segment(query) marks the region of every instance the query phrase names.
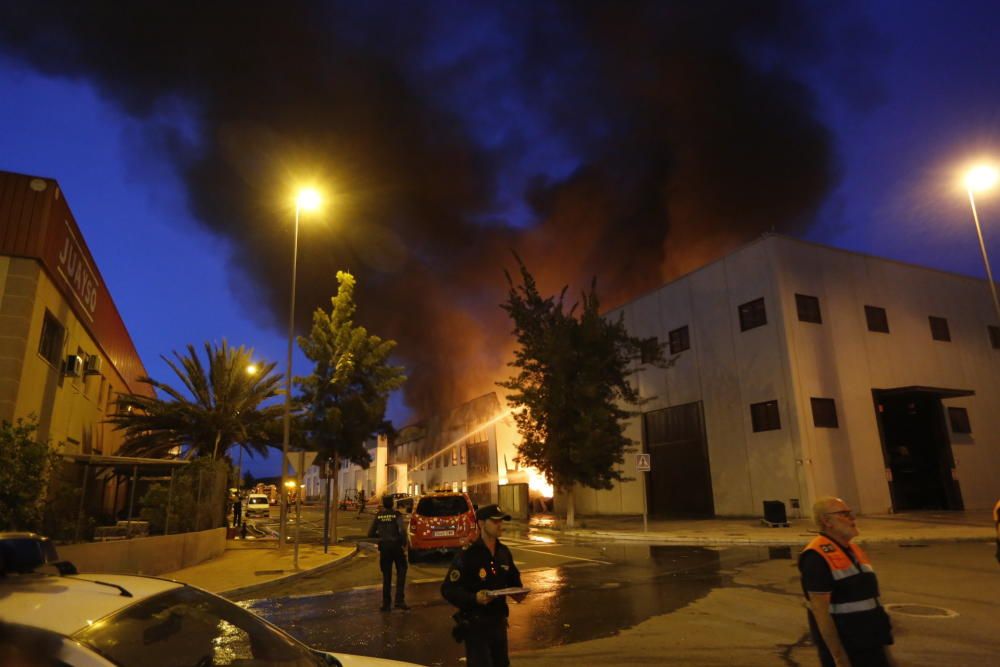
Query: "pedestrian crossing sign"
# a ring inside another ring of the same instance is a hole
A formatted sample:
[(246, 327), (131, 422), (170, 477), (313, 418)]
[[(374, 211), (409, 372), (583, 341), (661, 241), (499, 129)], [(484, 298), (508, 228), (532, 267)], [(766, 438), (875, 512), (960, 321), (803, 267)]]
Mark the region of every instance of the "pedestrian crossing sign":
[(637, 471), (642, 472), (647, 472), (651, 470), (650, 457), (650, 453), (638, 453), (636, 461), (636, 467)]

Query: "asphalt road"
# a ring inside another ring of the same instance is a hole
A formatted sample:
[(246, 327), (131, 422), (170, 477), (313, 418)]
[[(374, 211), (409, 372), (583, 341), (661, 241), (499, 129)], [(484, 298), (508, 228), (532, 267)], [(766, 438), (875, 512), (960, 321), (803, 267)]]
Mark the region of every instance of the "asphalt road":
[[(647, 664), (708, 665), (818, 665), (813, 648), (809, 645), (797, 574), (790, 550), (749, 547), (697, 548), (554, 539), (517, 533), (506, 538), (531, 593), (523, 605), (512, 605), (510, 639), (514, 665), (624, 665)], [(412, 611), (379, 613), (380, 580), (376, 555), (364, 551), (353, 560), (328, 572), (256, 593), (241, 603), (317, 647), (433, 665), (459, 665), (464, 648), (450, 639), (452, 608), (440, 597), (439, 586), (447, 567), (447, 558), (410, 566), (407, 598)], [(897, 637), (896, 655), (902, 665), (988, 665), (1000, 651), (995, 619), (1000, 615), (1000, 574), (989, 544), (967, 543), (909, 547), (887, 545), (869, 549), (880, 577), (884, 602), (890, 606)], [(362, 534), (368, 518), (342, 527), (348, 536)]]

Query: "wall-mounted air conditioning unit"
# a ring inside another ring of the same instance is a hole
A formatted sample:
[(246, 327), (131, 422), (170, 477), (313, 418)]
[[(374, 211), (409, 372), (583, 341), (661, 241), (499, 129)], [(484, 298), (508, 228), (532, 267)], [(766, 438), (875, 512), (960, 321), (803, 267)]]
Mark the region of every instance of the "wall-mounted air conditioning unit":
[(64, 374), (70, 377), (78, 377), (82, 374), (84, 367), (84, 361), (82, 357), (78, 355), (69, 355), (67, 358), (65, 363)]
[(102, 365), (102, 358), (97, 355), (88, 355), (85, 364), (85, 369), (84, 371), (85, 375), (98, 375), (101, 373)]

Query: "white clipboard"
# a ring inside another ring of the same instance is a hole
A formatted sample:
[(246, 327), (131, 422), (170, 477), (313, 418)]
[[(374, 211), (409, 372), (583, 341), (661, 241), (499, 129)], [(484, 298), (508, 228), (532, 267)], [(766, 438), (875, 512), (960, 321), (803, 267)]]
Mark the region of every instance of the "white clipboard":
[(505, 596), (524, 594), (529, 593), (531, 589), (524, 587), (509, 587), (507, 588), (491, 590), (486, 590), (487, 595), (492, 598)]

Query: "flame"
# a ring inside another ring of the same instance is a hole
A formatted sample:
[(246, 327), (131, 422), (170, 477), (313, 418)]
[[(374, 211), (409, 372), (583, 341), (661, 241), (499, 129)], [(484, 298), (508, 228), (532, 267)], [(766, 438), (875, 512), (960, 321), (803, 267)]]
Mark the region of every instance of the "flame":
[(554, 487), (549, 483), (541, 472), (534, 468), (529, 467), (524, 469), (528, 475), (529, 490), (536, 493), (544, 498), (552, 498), (554, 495)]

